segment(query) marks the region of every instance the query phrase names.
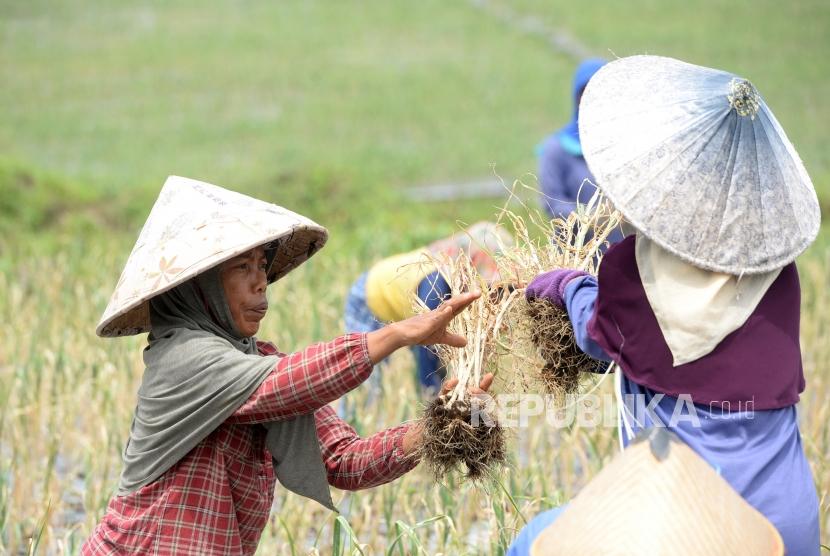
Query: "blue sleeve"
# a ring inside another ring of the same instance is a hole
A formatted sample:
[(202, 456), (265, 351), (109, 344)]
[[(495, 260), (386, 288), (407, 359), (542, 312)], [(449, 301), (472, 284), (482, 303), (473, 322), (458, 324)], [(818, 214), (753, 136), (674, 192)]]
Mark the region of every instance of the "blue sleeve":
[(593, 316), (598, 290), (598, 284), (595, 276), (584, 276), (571, 280), (566, 286), (564, 299), (568, 315), (572, 324), (578, 347), (586, 354), (595, 359), (603, 361), (611, 361), (611, 359), (597, 343), (588, 335), (587, 326)]
[(554, 138), (549, 140), (542, 150), (539, 157), (539, 171), (538, 179), (542, 195), (541, 204), (551, 217), (567, 217), (576, 207), (574, 195), (569, 191), (563, 178), (564, 162), (562, 158), (563, 150), (550, 142), (558, 140)]

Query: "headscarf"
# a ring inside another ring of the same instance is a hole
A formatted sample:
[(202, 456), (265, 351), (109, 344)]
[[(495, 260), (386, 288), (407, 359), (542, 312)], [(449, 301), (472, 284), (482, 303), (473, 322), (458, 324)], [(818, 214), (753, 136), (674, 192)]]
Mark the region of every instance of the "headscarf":
[(696, 267), (675, 256), (641, 234), (637, 234), (635, 241), (635, 255), (637, 267), (644, 290), (666, 343), (671, 353), (675, 367), (697, 360), (711, 353), (728, 335), (741, 328), (754, 313), (769, 289), (780, 273), (781, 269), (740, 277), (729, 274), (707, 271)]
[[(225, 297), (218, 265), (150, 300), (151, 332), (144, 353), (145, 368), (128, 442), (123, 453), (124, 467), (118, 488), (118, 495), (128, 494), (157, 479), (224, 422), (250, 397), (276, 365), (279, 356), (259, 356), (255, 337), (244, 337), (236, 328)], [(316, 500), (333, 510), (312, 412), (292, 419), (267, 424), (266, 444), (274, 459), (275, 472), (282, 485), (299, 494)]]

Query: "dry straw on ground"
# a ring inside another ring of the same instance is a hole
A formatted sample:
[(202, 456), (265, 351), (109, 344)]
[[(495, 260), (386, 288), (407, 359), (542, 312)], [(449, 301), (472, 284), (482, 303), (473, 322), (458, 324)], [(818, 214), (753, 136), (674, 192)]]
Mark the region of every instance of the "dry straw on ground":
[[(104, 512), (121, 470), (121, 454), (129, 428), (143, 366), (144, 336), (105, 341), (94, 336), (94, 325), (103, 310), (132, 241), (103, 236), (92, 243), (79, 242), (57, 253), (15, 254), (9, 249), (9, 264), (0, 268), (0, 337), (0, 481), (0, 554), (23, 554), (39, 538), (42, 554), (75, 554)], [(511, 434), (511, 456), (517, 463), (503, 479), (503, 488), (479, 489), (462, 486), (452, 477), (436, 485), (428, 467), (420, 466), (389, 485), (348, 493), (333, 488), (333, 497), (359, 544), (371, 546), (368, 554), (402, 553), (454, 554), (503, 554), (519, 528), (538, 512), (564, 503), (576, 494), (618, 450), (616, 428), (576, 426), (552, 428), (541, 415)], [(801, 334), (806, 384), (799, 406), (801, 436), (819, 494), (823, 543), (830, 545), (830, 405), (826, 401), (830, 392), (830, 251), (826, 245), (813, 247), (798, 263), (803, 297)], [(366, 261), (335, 251), (268, 287), (272, 307), (258, 336), (275, 342), (285, 352), (341, 333), (340, 318), (346, 292)], [(333, 513), (278, 486), (275, 492), (275, 509), (261, 538), (260, 554), (337, 554), (335, 546), (343, 547), (343, 528), (337, 529)], [(356, 427), (364, 435), (417, 417), (415, 408), (422, 400), (413, 388), (411, 355), (403, 350), (393, 355), (381, 375), (385, 396), (370, 399), (369, 388), (355, 389)], [(600, 394), (613, 396), (610, 380), (601, 385)], [(505, 369), (499, 374), (498, 387), (506, 375)], [(316, 309), (297, 312), (297, 306)]]
[[(612, 232), (621, 225), (622, 215), (597, 191), (585, 205), (579, 205), (565, 218), (548, 219), (537, 211), (524, 206), (527, 213), (526, 218), (504, 207), (498, 219), (510, 222), (515, 232), (515, 245), (506, 249), (497, 257), (501, 278), (521, 286), (520, 291), (538, 274), (557, 269), (574, 269), (596, 274), (603, 248)], [(534, 377), (550, 394), (565, 395), (576, 391), (584, 372), (597, 371), (598, 362), (585, 355), (577, 346), (572, 327), (565, 310), (543, 299), (528, 301), (523, 296), (511, 307), (508, 318), (510, 344), (515, 373), (526, 384), (528, 377)]]

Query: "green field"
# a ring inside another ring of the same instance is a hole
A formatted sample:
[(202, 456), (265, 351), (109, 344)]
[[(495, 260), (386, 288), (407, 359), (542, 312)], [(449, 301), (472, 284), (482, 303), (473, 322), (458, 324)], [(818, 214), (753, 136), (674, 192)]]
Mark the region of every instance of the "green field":
[[(522, 25), (529, 16), (544, 29), (565, 34), (598, 55), (663, 54), (732, 71), (753, 80), (789, 134), (812, 177), (824, 207), (830, 207), (830, 104), (830, 3), (824, 1), (668, 2), (645, 0), (572, 3), (535, 0), (475, 2), (286, 1), (161, 2), (11, 0), (0, 6), (0, 311), (0, 554), (24, 552), (33, 537), (42, 553), (74, 553), (102, 512), (117, 478), (140, 374), (142, 338), (101, 341), (93, 331), (148, 209), (168, 173), (189, 176), (253, 194), (311, 216), (332, 230), (331, 244), (308, 265), (278, 284), (270, 294), (275, 307), (262, 332), (287, 350), (340, 333), (342, 301), (351, 281), (375, 258), (424, 243), (455, 229), (457, 224), (493, 215), (498, 198), (423, 204), (404, 197), (409, 186), (499, 177), (508, 184), (535, 171), (534, 144), (570, 116), (570, 76), (576, 61)], [(360, 493), (335, 495), (349, 509), (342, 514), (367, 554), (400, 553), (501, 554), (518, 528), (538, 510), (567, 500), (616, 452), (615, 430), (549, 430), (540, 422), (514, 439), (515, 469), (486, 492), (450, 484), (438, 485), (420, 468), (395, 484)], [(830, 526), (830, 437), (826, 399), (830, 392), (830, 232), (826, 220), (821, 239), (800, 261), (804, 293), (803, 343), (807, 387), (801, 406), (803, 441), (817, 478), (825, 532)], [(262, 540), (261, 553), (328, 553), (345, 526), (329, 513), (278, 488), (276, 510)], [(360, 414), (357, 426), (364, 433), (417, 415), (420, 402), (411, 390), (411, 359), (401, 353), (383, 379), (390, 397)]]

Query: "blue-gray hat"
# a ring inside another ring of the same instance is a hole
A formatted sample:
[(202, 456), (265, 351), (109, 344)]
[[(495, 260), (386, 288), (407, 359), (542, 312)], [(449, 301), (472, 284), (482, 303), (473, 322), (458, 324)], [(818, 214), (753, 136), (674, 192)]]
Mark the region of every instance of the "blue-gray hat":
[(754, 86), (748, 81), (729, 73), (658, 56), (633, 56), (611, 62), (598, 71), (589, 82), (581, 101), (579, 126), (585, 159), (600, 188), (636, 229), (672, 253), (700, 268), (738, 275), (770, 271), (792, 262), (816, 238), (820, 224), (820, 211), (814, 187), (794, 147)]

